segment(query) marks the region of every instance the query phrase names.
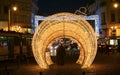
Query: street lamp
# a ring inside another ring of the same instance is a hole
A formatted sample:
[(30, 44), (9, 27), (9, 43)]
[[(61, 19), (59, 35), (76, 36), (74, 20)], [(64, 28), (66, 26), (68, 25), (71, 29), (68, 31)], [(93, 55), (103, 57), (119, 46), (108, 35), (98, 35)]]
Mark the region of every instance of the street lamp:
[[(11, 8), (9, 8), (8, 11), (8, 31), (10, 31), (11, 18)], [(12, 9), (13, 11), (17, 11), (17, 7), (15, 6), (13, 6)]]

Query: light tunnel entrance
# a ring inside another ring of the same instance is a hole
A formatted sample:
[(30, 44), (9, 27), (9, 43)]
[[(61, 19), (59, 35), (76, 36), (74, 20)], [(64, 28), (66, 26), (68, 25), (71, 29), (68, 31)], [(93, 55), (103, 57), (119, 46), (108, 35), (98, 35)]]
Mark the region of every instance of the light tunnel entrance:
[(53, 62), (50, 57), (49, 49), (48, 47), (52, 45), (57, 39), (66, 38), (73, 40), (77, 40), (76, 41), (80, 49), (79, 57), (77, 61), (75, 62), (82, 65), (82, 68), (86, 68), (90, 66), (92, 63), (96, 55), (97, 49), (97, 42), (96, 35), (93, 29), (89, 23), (79, 16), (74, 14), (68, 13), (59, 13), (51, 16), (50, 16), (43, 21), (36, 30), (34, 35), (33, 37), (32, 44), (32, 48), (34, 56), (37, 62), (42, 69), (46, 69), (50, 67), (48, 66), (54, 63)]
[[(51, 59), (53, 62), (53, 63), (58, 64), (58, 60), (60, 63), (60, 59), (62, 59), (61, 63), (62, 62), (63, 64), (66, 63), (64, 64), (68, 63), (66, 64), (70, 63), (68, 64), (72, 63), (76, 63), (80, 55), (80, 49), (82, 49), (80, 44), (79, 44), (77, 40), (69, 38), (63, 37), (59, 38), (58, 38), (52, 41), (48, 46), (48, 48), (46, 52), (50, 53)], [(60, 44), (62, 44), (65, 50), (65, 53), (64, 51), (63, 53), (61, 49), (62, 54), (61, 53), (57, 53), (59, 52), (58, 47), (59, 49)], [(60, 54), (60, 58), (59, 56)]]

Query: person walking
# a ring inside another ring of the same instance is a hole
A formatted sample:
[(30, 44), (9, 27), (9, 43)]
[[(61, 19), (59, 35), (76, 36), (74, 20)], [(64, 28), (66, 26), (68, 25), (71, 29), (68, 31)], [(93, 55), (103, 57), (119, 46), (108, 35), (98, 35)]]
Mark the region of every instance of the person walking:
[(60, 43), (57, 49), (57, 56), (56, 54), (57, 60), (57, 64), (60, 65), (64, 65), (65, 58), (64, 60), (65, 56), (65, 50), (64, 45)]

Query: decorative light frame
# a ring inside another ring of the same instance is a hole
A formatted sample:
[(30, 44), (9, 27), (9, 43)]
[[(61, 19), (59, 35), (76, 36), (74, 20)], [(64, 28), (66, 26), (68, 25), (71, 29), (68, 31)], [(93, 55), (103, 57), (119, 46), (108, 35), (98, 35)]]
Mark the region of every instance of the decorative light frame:
[[(34, 56), (37, 62), (42, 69), (48, 69), (50, 64), (52, 64), (53, 63), (50, 58), (48, 60), (46, 57), (47, 48), (50, 43), (55, 40), (62, 37), (65, 37), (77, 40), (78, 41), (78, 45), (82, 46), (80, 48), (81, 52), (80, 50), (80, 55), (76, 63), (81, 64), (82, 66), (82, 68), (86, 68), (90, 66), (92, 63), (96, 55), (97, 49), (97, 43), (96, 32), (95, 34), (94, 30), (90, 24), (84, 19), (82, 17), (75, 14), (64, 12), (62, 13), (55, 14), (46, 18), (37, 28), (34, 34), (32, 41), (32, 48)], [(50, 57), (49, 53), (47, 53), (47, 56)]]
[[(80, 16), (86, 20), (94, 20), (95, 22), (95, 32), (97, 37), (101, 36), (99, 34), (100, 32), (99, 31), (101, 27), (99, 19), (99, 15), (89, 15), (91, 16), (78, 15), (79, 16)], [(39, 24), (38, 23), (39, 21), (43, 21), (48, 17), (41, 16), (37, 16), (39, 15), (35, 16), (35, 30), (37, 28)], [(70, 18), (69, 20), (71, 20)]]

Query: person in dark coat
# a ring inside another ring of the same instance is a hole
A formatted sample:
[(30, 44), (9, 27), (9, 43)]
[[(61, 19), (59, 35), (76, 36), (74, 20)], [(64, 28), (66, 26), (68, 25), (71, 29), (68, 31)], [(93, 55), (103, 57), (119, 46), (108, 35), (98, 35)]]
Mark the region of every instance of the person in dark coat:
[(120, 46), (119, 44), (117, 49), (119, 54), (120, 54)]
[(60, 65), (64, 65), (64, 62), (65, 58), (64, 60), (65, 54), (65, 49), (63, 45), (64, 44), (60, 44), (57, 49), (57, 55), (56, 56), (57, 60), (57, 64)]

